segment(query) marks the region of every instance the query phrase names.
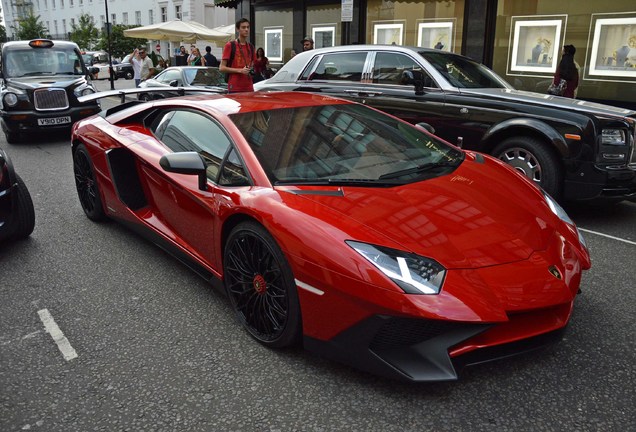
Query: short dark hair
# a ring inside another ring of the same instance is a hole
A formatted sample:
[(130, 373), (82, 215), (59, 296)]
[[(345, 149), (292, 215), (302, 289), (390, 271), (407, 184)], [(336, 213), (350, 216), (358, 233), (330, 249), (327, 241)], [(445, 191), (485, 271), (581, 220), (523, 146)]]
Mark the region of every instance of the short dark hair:
[(250, 24), (250, 21), (246, 18), (242, 18), (238, 20), (235, 25), (235, 28), (238, 29), (240, 28), (241, 24), (246, 22), (246, 23)]
[(210, 46), (206, 46), (205, 49), (205, 51), (209, 53), (210, 51), (211, 53), (211, 48)]

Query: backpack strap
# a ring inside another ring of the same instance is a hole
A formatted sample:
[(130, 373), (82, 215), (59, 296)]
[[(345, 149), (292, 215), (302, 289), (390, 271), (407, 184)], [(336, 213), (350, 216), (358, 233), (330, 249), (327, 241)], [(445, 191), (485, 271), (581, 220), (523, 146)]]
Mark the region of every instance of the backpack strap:
[[(227, 67), (232, 67), (232, 64), (235, 56), (236, 48), (237, 41), (235, 40), (231, 42), (231, 49), (230, 56), (228, 60)], [(226, 83), (229, 82), (229, 73), (225, 73), (225, 79)]]

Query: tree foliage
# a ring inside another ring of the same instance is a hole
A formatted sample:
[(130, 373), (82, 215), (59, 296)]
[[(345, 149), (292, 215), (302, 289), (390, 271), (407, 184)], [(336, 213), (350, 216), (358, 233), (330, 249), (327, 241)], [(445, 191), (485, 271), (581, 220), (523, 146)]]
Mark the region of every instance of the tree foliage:
[(77, 26), (73, 22), (70, 36), (70, 40), (76, 43), (81, 48), (87, 50), (93, 50), (100, 44), (99, 31), (95, 25), (93, 17), (87, 13), (84, 13), (79, 16)]
[(6, 29), (4, 25), (0, 24), (0, 43), (6, 42), (7, 40), (7, 38)]
[[(132, 38), (124, 36), (123, 31), (126, 29), (137, 27), (138, 26), (122, 25), (112, 25), (111, 36), (111, 55), (114, 57), (118, 57), (122, 58), (126, 55), (131, 53), (134, 49), (142, 46), (146, 46), (147, 40), (143, 39)], [(102, 29), (100, 44), (100, 49), (108, 51), (108, 41), (106, 32)]]
[(36, 16), (31, 12), (25, 19), (19, 21), (17, 28), (13, 27), (16, 39), (21, 40), (27, 40), (50, 37), (47, 29), (44, 24), (40, 20), (40, 15)]

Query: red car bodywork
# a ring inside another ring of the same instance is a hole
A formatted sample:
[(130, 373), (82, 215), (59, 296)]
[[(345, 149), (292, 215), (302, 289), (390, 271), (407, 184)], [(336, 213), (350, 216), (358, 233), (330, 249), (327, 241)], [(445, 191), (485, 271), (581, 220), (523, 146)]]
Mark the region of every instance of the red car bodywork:
[[(313, 94), (251, 94), (204, 96), (163, 100), (139, 105), (102, 117), (98, 116), (78, 122), (73, 129), (73, 146), (83, 143), (90, 154), (106, 215), (141, 229), (195, 263), (212, 280), (223, 280), (223, 250), (229, 231), (240, 221), (252, 219), (274, 236), (292, 270), (297, 287), (305, 346), (328, 356), (386, 376), (410, 380), (455, 380), (461, 366), (525, 351), (557, 338), (568, 323), (583, 271), (591, 266), (589, 255), (574, 226), (561, 220), (548, 206), (542, 192), (496, 159), (468, 152), (462, 164), (450, 174), (415, 183), (387, 188), (336, 186), (272, 185), (245, 138), (227, 115), (235, 113), (310, 105), (350, 103)], [(248, 170), (254, 185), (227, 188), (208, 182), (208, 190), (199, 190), (197, 177), (166, 172), (159, 166), (160, 157), (171, 152), (138, 121), (138, 113), (158, 108), (184, 106), (207, 113), (225, 127)], [(344, 242), (348, 239), (431, 257), (448, 269), (443, 287), (438, 295), (408, 295)], [(134, 172), (146, 202), (134, 209), (122, 197), (125, 188), (113, 181), (113, 163), (107, 152), (123, 147), (134, 156)]]

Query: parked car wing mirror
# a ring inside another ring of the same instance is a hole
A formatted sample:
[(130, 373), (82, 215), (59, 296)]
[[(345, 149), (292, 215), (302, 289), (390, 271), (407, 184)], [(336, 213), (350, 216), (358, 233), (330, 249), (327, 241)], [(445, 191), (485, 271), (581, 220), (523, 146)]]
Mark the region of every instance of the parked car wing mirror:
[(401, 84), (409, 84), (414, 86), (416, 95), (424, 95), (424, 79), (425, 75), (422, 71), (412, 70), (406, 70), (402, 72)]
[(171, 80), (169, 83), (170, 86), (174, 87), (178, 87), (178, 80), (174, 79), (176, 80)]
[(434, 127), (429, 124), (424, 122), (419, 122), (421, 123), (417, 123), (415, 126), (426, 131), (427, 131), (432, 134), (435, 134), (435, 130)]

